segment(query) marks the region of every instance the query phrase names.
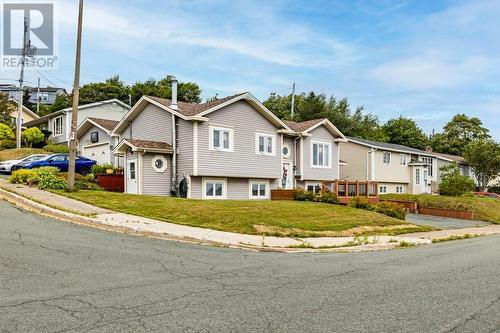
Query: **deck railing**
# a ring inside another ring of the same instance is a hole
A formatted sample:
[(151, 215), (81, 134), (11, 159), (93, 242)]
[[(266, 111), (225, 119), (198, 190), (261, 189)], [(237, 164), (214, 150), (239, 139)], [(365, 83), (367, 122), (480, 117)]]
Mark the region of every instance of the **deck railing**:
[(332, 182), (322, 182), (322, 188), (326, 189), (336, 194), (338, 198), (362, 197), (368, 197), (366, 198), (374, 197), (378, 197), (378, 182), (374, 181), (360, 181), (336, 180)]

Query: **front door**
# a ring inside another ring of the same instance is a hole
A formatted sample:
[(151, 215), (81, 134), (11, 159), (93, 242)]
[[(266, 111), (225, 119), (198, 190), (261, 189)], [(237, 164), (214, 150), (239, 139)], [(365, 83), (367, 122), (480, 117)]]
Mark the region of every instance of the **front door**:
[(423, 171), (423, 177), (422, 192), (424, 193), (428, 193), (428, 171), (429, 170), (425, 169)]
[(293, 189), (293, 176), (292, 174), (293, 170), (291, 166), (291, 163), (283, 163), (283, 166), (281, 184), (283, 189)]
[(136, 194), (138, 193), (137, 171), (137, 160), (135, 159), (130, 159), (132, 160), (127, 160), (126, 181), (127, 189), (127, 193)]

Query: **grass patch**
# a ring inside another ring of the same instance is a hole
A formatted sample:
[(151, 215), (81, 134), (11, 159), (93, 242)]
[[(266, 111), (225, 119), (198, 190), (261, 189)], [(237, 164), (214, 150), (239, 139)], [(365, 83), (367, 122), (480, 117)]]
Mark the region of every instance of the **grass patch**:
[(437, 243), (449, 241), (460, 240), (479, 237), (482, 235), (476, 234), (471, 234), (467, 233), (463, 235), (451, 235), (447, 237), (443, 238), (436, 238), (432, 239), (432, 243)]
[(474, 211), (474, 215), (475, 219), (490, 222), (496, 224), (500, 224), (500, 200), (494, 198), (482, 197), (454, 197), (448, 196), (423, 194), (419, 195), (403, 194), (386, 194), (379, 196), (383, 199), (391, 199), (412, 201), (417, 202), (419, 206), (427, 208), (440, 208), (460, 210)]
[(403, 240), (399, 242), (399, 247), (403, 247), (404, 248), (416, 246), (417, 245), (413, 242), (411, 242)]
[(35, 154), (50, 154), (50, 153), (42, 149), (34, 148), (22, 148), (18, 149), (9, 149), (1, 150), (0, 153), (0, 161), (17, 159), (21, 158)]
[(311, 202), (285, 201), (225, 200), (198, 200), (117, 193), (98, 191), (80, 191), (69, 194), (59, 190), (57, 193), (100, 207), (116, 211), (179, 224), (232, 232), (281, 236), (312, 237), (323, 236), (327, 233), (351, 233), (345, 236), (360, 234), (366, 235), (397, 234), (429, 230), (429, 228), (412, 225), (396, 219), (374, 212), (336, 205)]

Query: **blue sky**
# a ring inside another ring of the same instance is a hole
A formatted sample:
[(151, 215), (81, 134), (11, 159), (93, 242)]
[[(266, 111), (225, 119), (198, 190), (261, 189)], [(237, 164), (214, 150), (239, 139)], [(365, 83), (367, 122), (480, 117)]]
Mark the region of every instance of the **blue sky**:
[[(282, 94), (290, 93), (292, 82), (296, 82), (298, 91), (314, 91), (347, 98), (353, 106), (363, 105), (367, 111), (374, 113), (383, 121), (401, 115), (414, 118), (426, 132), (437, 131), (457, 112), (480, 117), (496, 139), (500, 139), (500, 25), (500, 0), (478, 0), (464, 1), (438, 0), (309, 1), (255, 0), (243, 1), (197, 0), (148, 1), (142, 0), (116, 1), (85, 0), (82, 82), (97, 81), (116, 74), (129, 83), (151, 77), (159, 78), (172, 73), (183, 81), (194, 81), (200, 84), (204, 98), (217, 94), (221, 96), (248, 90), (263, 101), (272, 91)], [(60, 68), (56, 71), (43, 71), (42, 84), (54, 84), (71, 87), (76, 24), (76, 0), (59, 0)], [(41, 74), (29, 70), (26, 78), (34, 83)], [(17, 78), (17, 72), (3, 72), (0, 78)]]

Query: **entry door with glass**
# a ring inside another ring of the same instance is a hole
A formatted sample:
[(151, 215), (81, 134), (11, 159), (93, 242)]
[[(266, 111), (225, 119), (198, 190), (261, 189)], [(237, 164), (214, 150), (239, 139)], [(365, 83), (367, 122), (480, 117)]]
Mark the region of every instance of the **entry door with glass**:
[(136, 194), (138, 193), (137, 170), (137, 159), (127, 160), (127, 176), (126, 174), (127, 193)]
[(293, 189), (293, 170), (291, 166), (291, 163), (283, 163), (282, 178), (282, 188), (285, 189)]

